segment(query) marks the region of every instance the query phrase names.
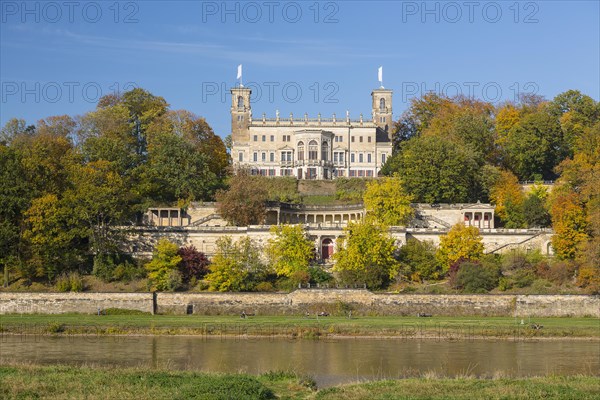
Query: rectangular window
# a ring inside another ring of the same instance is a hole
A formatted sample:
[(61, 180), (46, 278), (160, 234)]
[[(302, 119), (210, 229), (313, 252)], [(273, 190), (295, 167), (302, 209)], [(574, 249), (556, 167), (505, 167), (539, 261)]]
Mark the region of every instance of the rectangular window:
[(339, 136), (339, 142), (343, 142), (343, 136)]
[(385, 164), (386, 160), (386, 155), (385, 153), (381, 155), (381, 163), (384, 164)]
[(276, 173), (275, 169), (269, 169), (269, 176), (273, 177), (274, 175), (275, 177), (275, 171)]
[(348, 176), (353, 177), (357, 176), (356, 175), (356, 171), (354, 170), (350, 170), (350, 175)]
[(258, 161), (258, 154), (256, 151), (253, 155), (253, 161), (256, 162)]
[(262, 141), (265, 142), (266, 142), (266, 135), (262, 135)]
[(364, 173), (366, 172), (363, 170), (359, 170), (358, 172), (358, 176), (360, 177), (364, 177), (365, 175)]
[(263, 176), (267, 176), (267, 170), (265, 169), (260, 169), (260, 175)]
[(363, 153), (360, 153), (359, 156), (359, 163), (363, 163)]
[(355, 155), (353, 152), (351, 155), (351, 163), (354, 163), (355, 161)]
[(270, 162), (274, 162), (275, 160), (275, 155), (274, 153), (270, 153)]
[(369, 177), (373, 177), (373, 171), (369, 170), (366, 171), (366, 176)]
[(369, 143), (371, 143), (372, 139), (371, 136), (368, 136), (367, 138)]
[(253, 141), (256, 141), (254, 142), (258, 141), (258, 136), (256, 135), (253, 136)]
[(339, 154), (339, 161), (340, 163), (344, 163), (344, 154), (345, 153), (341, 152)]
[(273, 142), (274, 142), (274, 135), (271, 135), (270, 137), (270, 141)]
[(355, 142), (355, 138), (353, 135), (351, 138), (351, 142), (354, 143)]
[(237, 119), (239, 122), (240, 120), (240, 122), (244, 120), (244, 116), (243, 115), (239, 115)]
[(359, 138), (359, 142), (361, 142), (362, 144), (363, 140), (363, 136), (360, 136)]
[(244, 153), (240, 152), (238, 154), (238, 160), (239, 162), (243, 162), (244, 156), (243, 158), (243, 154)]
[(262, 161), (265, 162), (266, 160), (266, 154), (264, 151), (262, 154)]
[(370, 163), (372, 162), (372, 158), (371, 153), (368, 153), (367, 156), (367, 162)]
[(338, 170), (337, 172), (337, 176), (342, 177), (344, 176), (345, 171), (343, 170)]

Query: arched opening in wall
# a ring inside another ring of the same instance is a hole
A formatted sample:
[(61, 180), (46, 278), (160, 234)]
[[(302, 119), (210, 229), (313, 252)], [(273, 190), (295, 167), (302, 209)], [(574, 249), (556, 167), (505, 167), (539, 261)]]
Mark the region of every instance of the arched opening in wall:
[(332, 239), (328, 238), (327, 238), (322, 241), (321, 252), (321, 258), (325, 261), (329, 260), (333, 255), (333, 252), (334, 248)]
[(548, 255), (549, 256), (554, 254), (554, 253), (551, 242), (547, 242), (546, 245), (546, 255)]
[(243, 109), (244, 107), (244, 101), (242, 96), (238, 96), (237, 101), (237, 105), (238, 109)]
[(303, 161), (304, 159), (304, 143), (301, 141), (299, 142), (298, 143), (297, 158), (299, 161)]
[(322, 152), (322, 157), (320, 158), (324, 161), (328, 161), (329, 145), (327, 141), (323, 141), (321, 148)]
[(309, 156), (309, 160), (317, 160), (318, 158), (318, 143), (315, 141), (313, 140), (309, 142), (308, 148)]
[(381, 112), (384, 112), (386, 107), (385, 106), (385, 100), (386, 99), (382, 98), (381, 97), (379, 107)]

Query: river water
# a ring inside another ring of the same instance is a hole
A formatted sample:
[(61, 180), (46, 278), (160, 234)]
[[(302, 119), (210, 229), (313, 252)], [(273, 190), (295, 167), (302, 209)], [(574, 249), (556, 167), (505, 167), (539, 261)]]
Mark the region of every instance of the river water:
[(164, 368), (213, 372), (244, 372), (255, 374), (275, 370), (290, 370), (313, 377), (320, 387), (348, 382), (401, 377), (432, 372), (446, 376), (468, 375), (481, 376), (528, 376), (554, 374), (566, 375), (589, 374), (600, 375), (600, 341), (558, 340), (523, 341), (519, 340), (465, 340), (342, 338), (311, 340), (276, 338), (248, 338), (173, 336), (112, 337), (108, 336), (68, 336), (64, 337), (5, 335), (0, 337), (0, 362), (30, 362), (40, 364), (64, 364)]

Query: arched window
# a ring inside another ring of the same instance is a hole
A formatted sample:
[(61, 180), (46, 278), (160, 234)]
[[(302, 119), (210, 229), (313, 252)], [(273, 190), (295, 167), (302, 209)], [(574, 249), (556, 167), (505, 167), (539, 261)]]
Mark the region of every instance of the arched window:
[(297, 158), (299, 161), (303, 161), (304, 159), (304, 144), (301, 140), (298, 144)]
[(308, 150), (309, 154), (309, 160), (317, 160), (318, 158), (318, 153), (319, 147), (317, 142), (313, 140), (309, 142)]
[(381, 112), (385, 111), (386, 108), (385, 103), (385, 99), (383, 98), (380, 99), (380, 103), (379, 107)]
[(323, 161), (327, 161), (328, 159), (329, 149), (329, 145), (327, 141), (323, 141), (321, 148), (322, 154), (321, 158)]
[(242, 96), (238, 96), (237, 103), (237, 107), (240, 109), (244, 108), (244, 100)]

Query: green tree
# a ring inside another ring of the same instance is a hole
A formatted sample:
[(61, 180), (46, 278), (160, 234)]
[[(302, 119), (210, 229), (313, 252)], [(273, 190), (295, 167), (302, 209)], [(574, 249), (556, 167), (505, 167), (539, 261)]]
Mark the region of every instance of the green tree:
[(209, 200), (212, 196), (216, 182), (216, 178), (209, 168), (208, 157), (194, 149), (190, 144), (174, 134), (165, 133), (153, 136), (148, 142), (148, 161), (143, 174), (143, 179), (148, 189), (147, 193), (154, 201), (171, 202), (178, 200)]
[(541, 198), (534, 194), (530, 193), (525, 200), (523, 204), (523, 211), (524, 217), (528, 227), (534, 227), (543, 228), (548, 227), (551, 223), (550, 216), (548, 211), (545, 206), (544, 202)]
[(244, 237), (235, 242), (228, 235), (217, 240), (217, 250), (212, 260), (210, 267), (210, 272), (206, 277), (210, 284), (210, 290), (223, 292), (228, 291), (250, 291), (254, 290), (259, 282), (263, 281), (269, 271), (261, 260), (260, 251), (256, 244), (249, 237)]
[(299, 272), (303, 272), (308, 273), (310, 264), (314, 257), (314, 244), (309, 238), (301, 225), (279, 225), (271, 227), (271, 233), (274, 237), (269, 239), (266, 251), (271, 265), (275, 270), (278, 276), (284, 276), (290, 278)]
[(446, 235), (440, 236), (440, 244), (436, 256), (441, 265), (444, 267), (444, 271), (448, 271), (449, 266), (462, 259), (465, 260), (478, 260), (483, 256), (484, 248), (481, 235), (476, 227), (471, 226), (467, 227), (462, 223), (458, 223), (452, 227)]
[(247, 171), (241, 170), (237, 172), (238, 173), (229, 179), (229, 189), (218, 191), (216, 195), (217, 205), (217, 209), (219, 213), (228, 223), (238, 226), (245, 226), (262, 223), (266, 215), (266, 204), (268, 194), (264, 187), (257, 181), (250, 179)]
[(397, 273), (399, 265), (394, 257), (396, 250), (395, 241), (389, 234), (388, 230), (384, 225), (368, 220), (363, 220), (358, 222), (351, 222), (344, 230), (345, 236), (338, 239), (337, 247), (338, 251), (334, 255), (335, 264), (333, 269), (339, 276), (342, 282), (349, 284), (365, 284), (372, 289), (382, 288)]
[(178, 269), (182, 259), (178, 254), (179, 248), (177, 244), (171, 242), (167, 239), (161, 239), (157, 244), (153, 253), (153, 258), (145, 267), (148, 272), (148, 278), (152, 285), (153, 290), (166, 291), (174, 291), (181, 285), (182, 281), (181, 274)]
[(405, 143), (400, 152), (393, 156), (388, 169), (393, 173), (397, 172), (407, 192), (413, 195), (416, 202), (437, 203), (460, 203), (478, 200), (482, 192), (480, 175), (481, 169), (476, 153), (469, 149), (444, 137), (424, 136), (411, 138)]
[(23, 213), (28, 207), (30, 200), (30, 192), (27, 181), (23, 179), (24, 173), (18, 153), (11, 148), (0, 144), (0, 265), (4, 270), (4, 285), (7, 286), (9, 279), (9, 269), (14, 260), (20, 256), (21, 232), (21, 227), (23, 219)]
[(443, 277), (443, 269), (436, 257), (436, 248), (432, 241), (421, 241), (414, 239), (409, 239), (405, 245), (400, 248), (398, 258), (401, 265), (401, 270), (403, 274), (413, 281), (431, 280), (429, 279), (437, 280)]
[(567, 154), (561, 128), (558, 120), (559, 119), (543, 110), (538, 112), (527, 114), (511, 129), (507, 136), (504, 148), (507, 167), (511, 170), (522, 180), (534, 180), (538, 178), (551, 179), (555, 177), (554, 169)]
[(399, 178), (395, 177), (389, 178), (382, 178), (368, 182), (364, 197), (364, 202), (368, 215), (371, 215), (384, 225), (393, 226), (403, 226), (409, 223), (414, 215), (414, 211), (411, 205), (411, 196), (407, 195)]

